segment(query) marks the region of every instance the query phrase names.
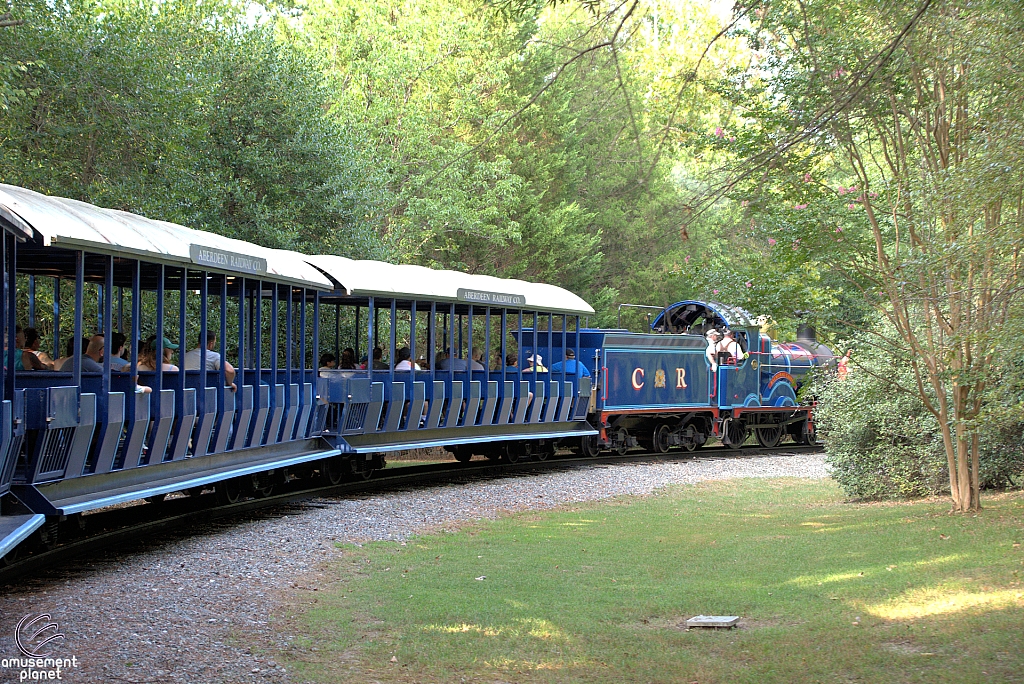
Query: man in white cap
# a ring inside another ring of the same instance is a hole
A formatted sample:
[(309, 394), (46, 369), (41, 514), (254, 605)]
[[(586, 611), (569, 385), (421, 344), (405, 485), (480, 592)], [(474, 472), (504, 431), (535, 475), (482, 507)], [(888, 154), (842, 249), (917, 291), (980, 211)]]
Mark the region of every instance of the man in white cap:
[(713, 328), (706, 333), (706, 337), (708, 344), (706, 351), (706, 356), (710, 364), (712, 373), (713, 372), (717, 371), (717, 354), (719, 341), (721, 338), (721, 333), (716, 329)]

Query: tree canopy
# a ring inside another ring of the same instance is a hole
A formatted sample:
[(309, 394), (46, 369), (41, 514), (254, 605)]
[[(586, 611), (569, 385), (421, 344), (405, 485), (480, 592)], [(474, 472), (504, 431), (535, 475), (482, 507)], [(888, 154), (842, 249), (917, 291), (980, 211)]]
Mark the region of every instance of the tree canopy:
[(783, 336), (802, 317), (833, 338), (856, 338), (906, 360), (910, 373), (893, 374), (931, 415), (943, 439), (956, 509), (977, 507), (979, 427), (994, 409), (992, 386), (1019, 340), (1019, 259), (1022, 240), (1024, 109), (1019, 43), (1024, 11), (1015, 0), (918, 0), (910, 5), (876, 0), (718, 2), (651, 0), (290, 1), (284, 2), (101, 0), (29, 1), (0, 11), (0, 180), (277, 246), (557, 283), (585, 297), (598, 311), (597, 324), (611, 324), (619, 301), (661, 305), (692, 297), (722, 300), (774, 318)]

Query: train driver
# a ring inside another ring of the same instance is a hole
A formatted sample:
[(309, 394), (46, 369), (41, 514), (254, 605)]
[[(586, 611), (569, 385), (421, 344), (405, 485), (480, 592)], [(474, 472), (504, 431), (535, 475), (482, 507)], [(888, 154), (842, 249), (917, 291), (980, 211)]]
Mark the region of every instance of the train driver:
[(717, 359), (717, 355), (721, 333), (716, 329), (713, 328), (707, 331), (706, 337), (708, 344), (705, 354), (710, 364), (711, 372), (717, 371), (718, 366)]
[(723, 364), (734, 365), (743, 361), (747, 356), (736, 339), (736, 334), (732, 329), (727, 329), (724, 333), (724, 338), (719, 342), (718, 347), (719, 362)]

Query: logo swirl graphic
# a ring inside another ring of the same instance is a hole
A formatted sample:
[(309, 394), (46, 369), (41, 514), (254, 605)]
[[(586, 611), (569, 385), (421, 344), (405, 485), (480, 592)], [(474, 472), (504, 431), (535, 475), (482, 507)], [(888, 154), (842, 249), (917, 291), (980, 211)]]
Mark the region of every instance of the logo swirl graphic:
[(52, 642), (65, 639), (65, 635), (59, 631), (59, 626), (56, 622), (52, 622), (49, 614), (34, 615), (30, 614), (22, 618), (17, 625), (15, 637), (18, 648), (25, 656), (33, 658), (47, 657), (50, 653), (47, 647)]

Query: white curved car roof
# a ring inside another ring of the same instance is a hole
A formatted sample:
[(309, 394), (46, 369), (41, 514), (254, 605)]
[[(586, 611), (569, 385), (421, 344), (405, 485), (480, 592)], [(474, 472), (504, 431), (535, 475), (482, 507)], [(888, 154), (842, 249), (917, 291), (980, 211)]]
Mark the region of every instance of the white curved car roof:
[[(154, 220), (122, 211), (101, 208), (81, 201), (44, 195), (24, 188), (0, 184), (0, 209), (15, 214), (39, 234), (45, 246), (53, 245), (123, 256), (136, 256), (159, 262), (192, 263), (191, 245), (266, 260), (267, 272), (266, 279), (292, 283), (304, 287), (332, 291), (334, 284), (319, 271), (307, 263), (305, 256), (296, 252), (273, 249), (168, 222)], [(224, 266), (196, 265), (196, 269), (253, 276), (249, 273)]]
[(584, 315), (591, 315), (595, 311), (581, 298), (567, 290), (556, 286), (513, 279), (505, 279), (484, 275), (474, 275), (448, 270), (437, 270), (415, 265), (396, 265), (380, 261), (356, 260), (330, 255), (306, 256), (308, 262), (321, 269), (339, 283), (348, 295), (377, 296), (445, 301), (462, 301), (475, 304), (480, 303), (460, 298), (460, 290), (523, 296), (526, 302), (521, 305), (492, 305), (512, 308)]

